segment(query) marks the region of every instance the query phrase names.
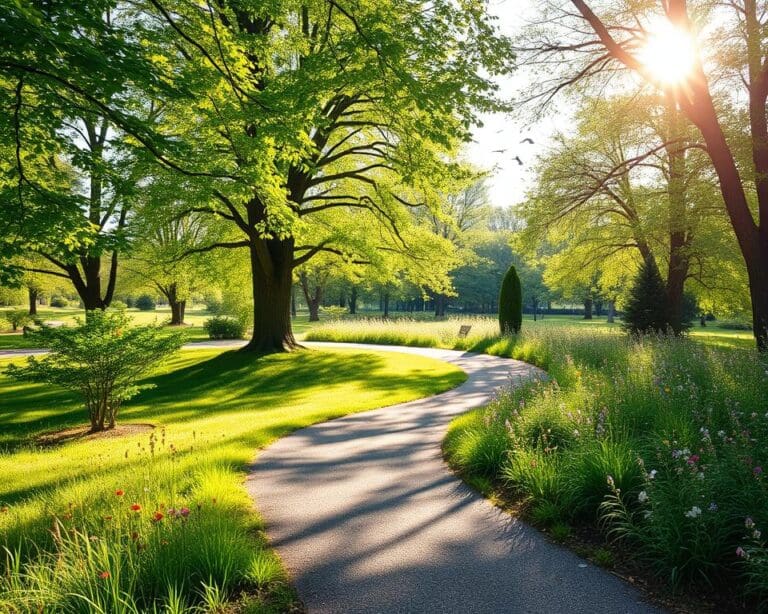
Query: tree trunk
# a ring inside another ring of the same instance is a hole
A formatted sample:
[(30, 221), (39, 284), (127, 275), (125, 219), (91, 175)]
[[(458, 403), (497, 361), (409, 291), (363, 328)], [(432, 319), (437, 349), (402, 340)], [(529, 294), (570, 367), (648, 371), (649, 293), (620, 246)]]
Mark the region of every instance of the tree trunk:
[(38, 290), (28, 286), (29, 310), (29, 315), (33, 316), (37, 315), (37, 310), (38, 298), (39, 294)]
[(390, 297), (388, 292), (384, 292), (382, 299), (383, 309), (383, 316), (385, 319), (389, 317), (389, 303)]
[(181, 301), (174, 301), (169, 303), (171, 310), (171, 319), (170, 326), (179, 326), (184, 325), (185, 309), (186, 303), (186, 299)]
[(706, 314), (701, 313), (703, 314), (700, 315), (700, 325), (702, 328), (707, 326), (706, 321)]
[(748, 265), (753, 315), (753, 330), (757, 343), (758, 349), (762, 352), (768, 352), (768, 236), (763, 245), (755, 249), (758, 253)]
[(295, 291), (295, 286), (292, 286), (291, 291), (291, 316), (294, 318), (298, 317), (297, 316), (297, 309)]
[(289, 351), (298, 347), (292, 332), (290, 314), (294, 244), (293, 239), (266, 239), (254, 238), (249, 241), (249, 251), (252, 274), (252, 288), (254, 303), (254, 317), (252, 338), (242, 350), (262, 354)]
[(584, 320), (593, 320), (593, 300), (590, 296), (589, 298), (584, 299)]
[(352, 287), (349, 303), (349, 314), (357, 314), (357, 305), (358, 291), (356, 287)]
[(615, 300), (608, 300), (608, 306), (607, 323), (612, 324), (615, 322)]
[(538, 303), (538, 299), (534, 298), (532, 300), (533, 317), (534, 321), (537, 321)]

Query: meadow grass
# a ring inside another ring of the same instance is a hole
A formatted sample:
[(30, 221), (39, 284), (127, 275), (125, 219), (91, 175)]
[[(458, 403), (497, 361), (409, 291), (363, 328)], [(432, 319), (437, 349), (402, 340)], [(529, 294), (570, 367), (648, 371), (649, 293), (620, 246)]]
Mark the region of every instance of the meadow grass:
[[(457, 319), (439, 323), (374, 321), (366, 324), (341, 322), (316, 328), (308, 335), (309, 339), (440, 346), (482, 352), (524, 360), (547, 369), (550, 378), (502, 392), (494, 403), (454, 419), (443, 445), (449, 462), (480, 490), (522, 503), (529, 518), (561, 536), (577, 525), (598, 529), (628, 557), (670, 583), (673, 588), (712, 589), (737, 600), (745, 590), (751, 597), (747, 607), (768, 606), (768, 549), (762, 532), (768, 532), (768, 362), (753, 349), (726, 344), (732, 330), (719, 338), (714, 328), (707, 337), (631, 339), (616, 327), (526, 322), (519, 336), (499, 337), (494, 320)], [(473, 324), (469, 337), (460, 340), (457, 334), (460, 323)]]
[(39, 434), (84, 424), (86, 417), (75, 396), (49, 387), (20, 383), (0, 375), (0, 515), (0, 570), (0, 612), (93, 612), (196, 611), (199, 606), (215, 612), (215, 604), (238, 599), (240, 611), (284, 611), (291, 608), (295, 598), (279, 562), (267, 546), (260, 522), (242, 486), (244, 472), (258, 449), (291, 431), (319, 421), (434, 394), (459, 384), (466, 376), (455, 367), (416, 356), (352, 351), (308, 351), (257, 358), (243, 353), (200, 349), (183, 351), (149, 379), (155, 386), (125, 405), (117, 424), (154, 424), (153, 431), (118, 437), (103, 436), (47, 447), (35, 443)]

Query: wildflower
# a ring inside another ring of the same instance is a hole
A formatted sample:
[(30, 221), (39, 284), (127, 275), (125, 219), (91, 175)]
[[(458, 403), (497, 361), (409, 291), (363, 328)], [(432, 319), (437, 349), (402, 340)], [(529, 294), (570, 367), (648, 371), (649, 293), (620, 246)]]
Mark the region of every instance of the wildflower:
[(136, 512), (140, 512), (141, 510), (142, 509), (140, 504), (136, 503), (135, 503), (130, 506), (130, 510)]
[(761, 531), (757, 529), (755, 529), (752, 534), (753, 539), (758, 540), (760, 539), (761, 535)]
[(99, 578), (103, 579), (107, 579), (111, 576), (110, 572), (105, 570), (99, 573)]
[(138, 540), (139, 536), (139, 533), (134, 531), (134, 532), (131, 533), (131, 539), (134, 541)]
[(646, 491), (641, 491), (638, 496), (638, 500), (640, 503), (644, 503), (648, 500), (648, 496)]
[(7, 506), (3, 506), (1, 507), (0, 508), (0, 513), (6, 513), (9, 511), (9, 507)]
[(755, 527), (755, 523), (751, 517), (747, 517), (745, 520), (745, 526), (747, 529), (751, 529)]
[(703, 480), (705, 479), (705, 475), (704, 472), (700, 472), (702, 471), (698, 472), (696, 476), (698, 480)]
[(691, 455), (686, 462), (690, 465), (697, 463), (700, 459), (699, 455), (693, 454), (695, 455)]
[(607, 478), (607, 483), (610, 488), (614, 488), (615, 486), (615, 482), (612, 476), (608, 475)]
[(718, 505), (714, 502), (712, 502), (709, 504), (708, 511), (713, 512), (719, 511), (718, 510)]
[(98, 542), (99, 540), (98, 536), (90, 536), (89, 539), (92, 543)]
[(179, 510), (179, 514), (183, 517), (185, 518), (189, 516), (190, 512), (189, 508), (185, 507), (184, 507)]
[(123, 496), (125, 494), (124, 490), (120, 489), (117, 489), (114, 494), (119, 497)]
[(648, 478), (652, 480), (653, 479), (654, 479), (658, 472), (658, 471), (654, 469), (653, 471), (652, 469), (648, 475)]
[(722, 438), (725, 437), (726, 434), (725, 431), (721, 430), (719, 430), (717, 434), (718, 436)]
[(753, 470), (754, 475), (757, 476), (761, 475), (763, 472), (763, 470), (761, 466), (755, 466)]
[(739, 546), (736, 550), (736, 556), (740, 558), (745, 558), (745, 559), (749, 558), (747, 553), (743, 548)]
[(693, 506), (690, 510), (685, 513), (685, 516), (689, 518), (696, 518), (701, 515), (702, 511), (698, 506)]
[(155, 522), (159, 522), (164, 518), (164, 514), (163, 513), (159, 511), (155, 511), (155, 512), (152, 517), (152, 521)]

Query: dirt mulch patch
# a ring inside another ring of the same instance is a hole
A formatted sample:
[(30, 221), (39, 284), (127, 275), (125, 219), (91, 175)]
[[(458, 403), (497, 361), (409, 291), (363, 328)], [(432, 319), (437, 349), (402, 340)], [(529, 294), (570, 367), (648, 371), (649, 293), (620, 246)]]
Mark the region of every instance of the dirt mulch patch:
[(149, 432), (155, 429), (155, 425), (151, 424), (140, 424), (126, 424), (118, 425), (112, 429), (94, 433), (90, 431), (90, 427), (86, 426), (75, 427), (41, 434), (35, 438), (35, 443), (42, 446), (52, 446), (77, 440), (81, 440), (85, 441), (117, 438)]

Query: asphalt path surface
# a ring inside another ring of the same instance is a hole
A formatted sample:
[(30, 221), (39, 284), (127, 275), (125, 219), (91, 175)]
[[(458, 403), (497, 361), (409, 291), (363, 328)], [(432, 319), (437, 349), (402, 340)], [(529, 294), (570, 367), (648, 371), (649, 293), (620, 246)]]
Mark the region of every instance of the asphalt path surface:
[(310, 613), (348, 614), (357, 613), (644, 613), (660, 611), (642, 601), (642, 595), (622, 580), (548, 541), (541, 533), (494, 507), (453, 475), (442, 459), (440, 445), (449, 421), (457, 415), (487, 403), (500, 387), (514, 385), (527, 378), (544, 375), (537, 369), (519, 361), (447, 350), (344, 344), (314, 344), (310, 347), (402, 352), (435, 358), (459, 366), (469, 377), (460, 387), (436, 396), (337, 419), (297, 431), (262, 451), (253, 465), (245, 485), (266, 521), (268, 536), (287, 566), (300, 597)]

